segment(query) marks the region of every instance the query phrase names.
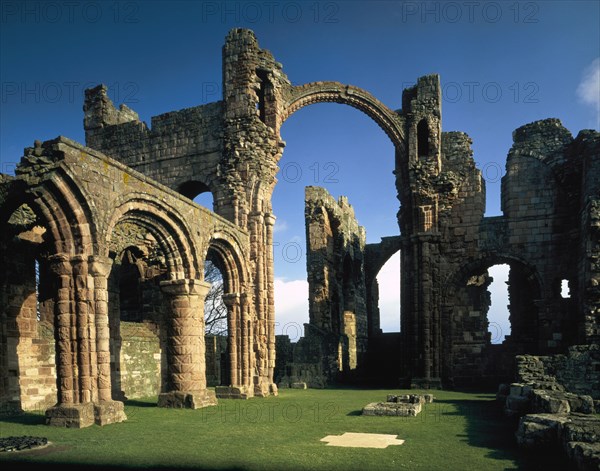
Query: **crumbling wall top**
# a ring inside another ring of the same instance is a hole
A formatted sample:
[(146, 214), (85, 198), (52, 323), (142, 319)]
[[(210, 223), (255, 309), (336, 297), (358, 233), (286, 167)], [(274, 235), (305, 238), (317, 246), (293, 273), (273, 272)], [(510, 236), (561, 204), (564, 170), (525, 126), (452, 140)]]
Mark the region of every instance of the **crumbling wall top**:
[(536, 121), (520, 127), (513, 131), (513, 145), (509, 153), (508, 158), (521, 155), (534, 157), (543, 161), (550, 157), (563, 152), (565, 146), (569, 144), (573, 141), (573, 137), (569, 131), (564, 127), (559, 119), (553, 118)]
[(93, 88), (85, 90), (85, 99), (83, 108), (84, 114), (84, 129), (88, 131), (107, 126), (132, 122), (139, 122), (139, 117), (137, 113), (124, 104), (120, 105), (118, 110), (108, 96), (108, 88), (103, 83)]

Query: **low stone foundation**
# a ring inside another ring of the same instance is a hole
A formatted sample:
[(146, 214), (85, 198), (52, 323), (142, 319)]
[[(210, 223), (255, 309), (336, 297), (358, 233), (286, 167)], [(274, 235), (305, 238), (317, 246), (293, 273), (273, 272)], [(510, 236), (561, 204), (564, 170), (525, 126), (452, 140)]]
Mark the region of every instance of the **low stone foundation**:
[(362, 411), (362, 415), (369, 416), (403, 416), (401, 417), (415, 416), (421, 412), (422, 408), (422, 404), (433, 402), (433, 395), (429, 394), (423, 395), (387, 395), (387, 402), (380, 402), (370, 403), (365, 406)]
[(208, 390), (201, 390), (203, 391), (189, 392), (184, 392), (174, 391), (160, 394), (158, 400), (158, 407), (171, 408), (179, 408), (196, 409), (214, 405), (217, 405), (217, 398), (214, 391)]
[(571, 463), (570, 468), (583, 471), (600, 469), (600, 417), (593, 415), (599, 394), (597, 369), (599, 349), (597, 345), (571, 347), (567, 355), (539, 356), (524, 355), (516, 357), (518, 382), (500, 385), (496, 399), (504, 403), (505, 415), (521, 417), (516, 435), (517, 442), (522, 448), (553, 450), (562, 449)]
[(46, 420), (46, 424), (52, 426), (72, 428), (82, 428), (90, 426), (95, 423), (95, 416), (94, 403), (88, 402), (90, 403), (66, 405), (57, 405), (48, 409), (45, 414)]
[(254, 390), (243, 386), (242, 387), (226, 386), (216, 386), (215, 389), (216, 398), (221, 399), (247, 399), (254, 396)]
[(94, 405), (94, 413), (95, 423), (102, 426), (127, 420), (124, 410), (124, 403), (120, 401), (103, 401)]
[(520, 447), (537, 450), (549, 450), (559, 447), (564, 450), (575, 469), (583, 471), (600, 469), (600, 418), (594, 416), (582, 414), (529, 414), (521, 417), (516, 435), (517, 441)]

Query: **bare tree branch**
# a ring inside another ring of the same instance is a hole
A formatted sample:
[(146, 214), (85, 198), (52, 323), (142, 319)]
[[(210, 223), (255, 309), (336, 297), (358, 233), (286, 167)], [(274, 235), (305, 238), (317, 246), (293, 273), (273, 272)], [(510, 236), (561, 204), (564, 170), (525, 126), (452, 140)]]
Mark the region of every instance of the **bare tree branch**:
[(205, 281), (210, 282), (212, 285), (206, 297), (204, 306), (205, 316), (205, 335), (227, 335), (227, 309), (223, 302), (223, 295), (224, 291), (223, 284), (223, 276), (217, 267), (210, 261), (206, 261), (204, 277)]

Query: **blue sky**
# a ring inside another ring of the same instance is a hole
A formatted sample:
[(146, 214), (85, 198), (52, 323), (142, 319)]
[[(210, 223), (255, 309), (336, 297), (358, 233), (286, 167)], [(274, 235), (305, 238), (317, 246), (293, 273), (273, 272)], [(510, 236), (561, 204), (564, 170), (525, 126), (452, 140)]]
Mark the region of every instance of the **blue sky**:
[[(473, 140), (474, 157), (487, 182), (487, 215), (500, 215), (500, 179), (515, 128), (535, 120), (557, 116), (573, 134), (584, 128), (598, 128), (598, 69), (600, 62), (599, 2), (589, 1), (408, 2), (404, 1), (293, 2), (91, 1), (56, 2), (3, 0), (0, 21), (0, 80), (2, 86), (0, 124), (0, 171), (11, 174), (24, 149), (36, 139), (46, 140), (62, 135), (84, 143), (82, 103), (84, 88), (105, 82), (115, 104), (126, 102), (147, 123), (153, 115), (218, 100), (221, 86), (221, 48), (228, 30), (236, 26), (254, 29), (260, 45), (273, 53), (294, 85), (319, 80), (335, 80), (365, 88), (394, 110), (400, 108), (402, 89), (413, 84), (420, 75), (439, 73), (444, 94), (442, 129), (466, 131)], [(307, 322), (303, 211), (304, 185), (324, 185), (334, 196), (347, 195), (361, 224), (366, 227), (368, 243), (398, 232), (395, 214), (398, 208), (393, 176), (393, 147), (382, 131), (366, 116), (349, 107), (323, 103), (300, 110), (282, 126), (282, 137), (287, 141), (273, 203), (278, 218), (275, 251), (278, 311), (282, 322)], [(397, 330), (398, 316), (392, 309), (384, 321), (388, 330)], [(385, 292), (382, 304), (396, 307), (393, 284)], [(400, 270), (389, 266), (388, 279)]]

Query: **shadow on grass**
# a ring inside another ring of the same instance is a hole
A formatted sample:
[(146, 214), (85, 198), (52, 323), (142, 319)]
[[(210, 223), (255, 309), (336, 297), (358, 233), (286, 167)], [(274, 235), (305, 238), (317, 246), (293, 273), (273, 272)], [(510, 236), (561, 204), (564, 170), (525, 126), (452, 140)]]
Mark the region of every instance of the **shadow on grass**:
[[(569, 469), (569, 465), (564, 456), (559, 450), (547, 450), (542, 453), (538, 451), (531, 451), (520, 449), (516, 443), (515, 434), (518, 424), (518, 419), (504, 416), (501, 406), (494, 400), (440, 400), (436, 403), (441, 405), (440, 417), (464, 417), (467, 422), (467, 434), (457, 436), (467, 442), (470, 446), (489, 449), (487, 456), (493, 459), (516, 459), (518, 464), (516, 469), (524, 471), (564, 469)], [(448, 407), (444, 412), (444, 406)]]
[(350, 416), (361, 416), (362, 414), (362, 410), (356, 410), (352, 411), (345, 415)]
[[(58, 463), (54, 462), (46, 463), (39, 461), (35, 461), (35, 469), (44, 465), (53, 465), (60, 464), (60, 471), (79, 471), (84, 468), (87, 471), (95, 471), (106, 470), (110, 471), (125, 470), (137, 470), (162, 471), (174, 469), (185, 470), (185, 469), (203, 471), (213, 470), (216, 468), (188, 467), (165, 466), (149, 467), (124, 466), (98, 465), (86, 463)], [(17, 470), (22, 471), (26, 469), (34, 469), (26, 467), (28, 463), (21, 461), (5, 461), (1, 454), (0, 459), (3, 461), (2, 466), (2, 470)], [(224, 468), (218, 467), (219, 471), (245, 471), (245, 468), (238, 467)]]
[(158, 407), (157, 403), (146, 400), (129, 399), (125, 401), (124, 400), (124, 405), (127, 406), (146, 408)]
[(22, 412), (18, 413), (15, 413), (0, 415), (0, 422), (12, 423), (24, 425), (41, 425), (45, 424), (45, 416), (38, 413)]

